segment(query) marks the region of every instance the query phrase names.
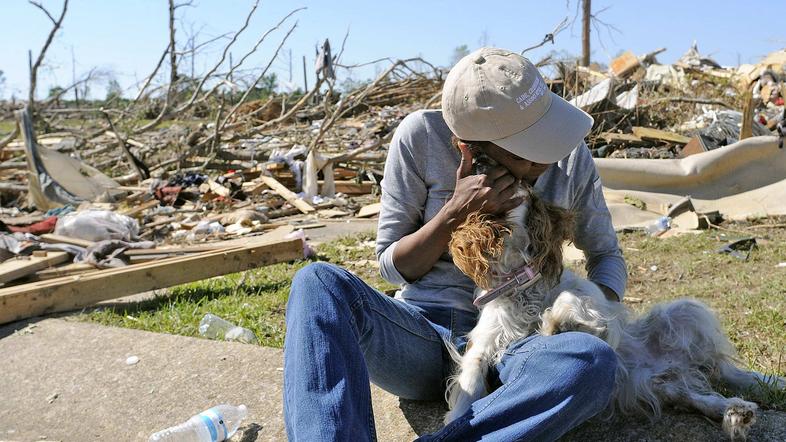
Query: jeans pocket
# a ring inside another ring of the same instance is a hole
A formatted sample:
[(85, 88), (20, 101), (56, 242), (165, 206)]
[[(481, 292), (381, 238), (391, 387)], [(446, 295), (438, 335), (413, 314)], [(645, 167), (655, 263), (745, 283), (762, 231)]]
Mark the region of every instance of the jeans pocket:
[(477, 323), (477, 314), (463, 310), (451, 309), (451, 317), (450, 326), (451, 338), (454, 340), (466, 336), (474, 328)]

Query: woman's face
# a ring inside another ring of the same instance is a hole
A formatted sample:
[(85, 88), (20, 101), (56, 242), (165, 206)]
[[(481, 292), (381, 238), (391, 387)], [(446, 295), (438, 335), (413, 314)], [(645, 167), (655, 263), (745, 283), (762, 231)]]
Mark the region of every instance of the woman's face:
[(492, 143), (486, 143), (483, 148), (484, 152), (490, 157), (498, 163), (509, 170), (512, 175), (517, 179), (522, 180), (532, 185), (537, 179), (552, 164), (543, 164), (530, 161), (520, 157)]

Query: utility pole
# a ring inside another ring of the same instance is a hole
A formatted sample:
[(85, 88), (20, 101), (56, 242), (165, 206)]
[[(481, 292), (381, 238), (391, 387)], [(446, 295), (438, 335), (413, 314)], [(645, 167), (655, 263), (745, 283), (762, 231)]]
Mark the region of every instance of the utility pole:
[(233, 84), (234, 85), (232, 73), (233, 63), (232, 52), (229, 52), (229, 82)]
[(582, 56), (581, 65), (587, 67), (590, 63), (590, 36), (591, 14), (591, 0), (582, 0)]
[(288, 51), (288, 56), (289, 72), (289, 76), (288, 80), (291, 84), (293, 78), (293, 74), (292, 55), (292, 50), (291, 47)]
[(75, 61), (74, 48), (72, 44), (71, 48), (72, 68), (72, 83), (74, 86), (74, 93), (75, 107), (79, 109), (79, 101), (78, 86), (76, 85), (75, 66)]
[(28, 49), (28, 61), (29, 69), (30, 85), (29, 92), (28, 101), (27, 105), (29, 109), (31, 118), (33, 117), (34, 113), (35, 86), (35, 79), (33, 67), (32, 55), (32, 51)]
[(306, 58), (304, 54), (302, 59), (303, 63), (303, 68), (304, 88), (304, 94), (308, 92), (307, 72), (306, 71)]

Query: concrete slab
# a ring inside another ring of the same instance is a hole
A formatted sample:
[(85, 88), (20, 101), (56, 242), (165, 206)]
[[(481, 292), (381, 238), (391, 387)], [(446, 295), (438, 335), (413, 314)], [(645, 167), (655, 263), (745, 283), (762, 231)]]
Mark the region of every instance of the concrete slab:
[(357, 233), (376, 232), (378, 224), (378, 219), (374, 218), (370, 219), (352, 218), (350, 219), (341, 219), (337, 220), (325, 219), (318, 220), (319, 223), (324, 223), (326, 226), (305, 230), (307, 237), (310, 243), (323, 243), (340, 237)]
[[(0, 430), (0, 440), (29, 441), (42, 439), (70, 441), (74, 440), (143, 441), (153, 432), (180, 422), (198, 412), (220, 403), (247, 404), (250, 414), (244, 422), (244, 432), (232, 439), (247, 441), (285, 441), (281, 399), (283, 358), (281, 350), (237, 343), (222, 342), (110, 327), (61, 319), (44, 319), (37, 322), (12, 324), (0, 328)], [(588, 424), (575, 431), (565, 441), (615, 441), (724, 440), (719, 427), (699, 416), (668, 414), (657, 424), (621, 420)], [(406, 441), (439, 428), (441, 416), (445, 410), (442, 404), (404, 401), (372, 386), (378, 436), (381, 441)], [(786, 413), (763, 411), (749, 441), (786, 441)], [(137, 356), (140, 361), (132, 366), (125, 363), (128, 356)]]

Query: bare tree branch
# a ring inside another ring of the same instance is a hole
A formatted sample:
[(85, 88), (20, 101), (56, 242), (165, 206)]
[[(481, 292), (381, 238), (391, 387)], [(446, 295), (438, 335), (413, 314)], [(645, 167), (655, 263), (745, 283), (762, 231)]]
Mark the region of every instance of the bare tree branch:
[(169, 44), (163, 52), (156, 66), (151, 74), (147, 77), (134, 100), (132, 101), (135, 103), (140, 100), (150, 83), (157, 74), (165, 59), (170, 49)]
[(30, 0), (30, 4), (42, 10), (52, 22), (53, 26), (34, 64), (32, 64), (30, 71), (30, 85), (28, 101), (28, 105), (31, 118), (34, 118), (34, 112), (35, 92), (37, 80), (37, 72), (43, 61), (46, 53), (52, 42), (56, 33), (60, 28), (67, 10), (69, 0), (64, 0), (63, 4), (63, 8), (58, 19), (54, 19), (53, 17), (40, 3)]
[(31, 0), (29, 0), (29, 3), (34, 6), (38, 8), (45, 13), (50, 20), (53, 24), (53, 25), (57, 25), (57, 22), (47, 9), (39, 2)]
[(85, 77), (60, 90), (55, 94), (49, 97), (41, 103), (44, 107), (48, 107), (48, 106), (57, 101), (65, 95), (71, 90), (79, 86), (90, 82), (96, 79), (97, 68), (92, 68), (85, 76)]
[(169, 110), (173, 98), (176, 83), (178, 79), (177, 68), (177, 60), (175, 38), (175, 11), (178, 7), (183, 6), (190, 5), (190, 2), (183, 3), (176, 6), (173, 0), (168, 0), (169, 8), (169, 48), (168, 52), (170, 56), (170, 80), (167, 88), (165, 100), (159, 115), (151, 122), (133, 131), (135, 133), (140, 133), (157, 126), (169, 114)]
[(519, 53), (522, 55), (526, 52), (531, 50), (542, 46), (549, 42), (553, 44), (555, 43), (554, 37), (563, 30), (567, 28), (568, 22), (568, 17), (565, 17), (560, 23), (556, 25), (554, 29), (549, 33), (546, 34), (543, 39), (539, 44), (524, 49)]
[(260, 0), (256, 0), (240, 29), (235, 32), (230, 41), (225, 47), (219, 60), (203, 77), (195, 88), (190, 100), (176, 110), (176, 112), (182, 112), (193, 104), (200, 92), (204, 84), (219, 67), (223, 64), (230, 49), (237, 40), (240, 35), (248, 26), (252, 17), (258, 6)]
[(150, 177), (150, 172), (147, 166), (135, 156), (133, 154), (129, 149), (127, 139), (120, 134), (116, 129), (108, 113), (102, 108), (100, 110), (107, 121), (112, 132), (118, 140), (121, 148), (130, 165), (139, 177), (140, 181)]
[[(230, 70), (224, 75), (224, 80), (228, 81), (239, 67), (243, 64), (248, 57), (254, 53), (270, 33), (280, 28), (280, 27), (289, 17), (302, 10), (306, 10), (305, 6), (294, 10), (293, 10), (279, 21), (274, 27), (265, 32), (251, 49), (240, 59), (238, 63), (233, 66), (230, 66)], [(221, 84), (219, 81), (218, 83), (195, 102), (199, 103), (203, 102), (217, 91)], [(277, 49), (276, 53), (278, 53)]]
[(346, 42), (350, 32), (350, 27), (348, 26), (339, 51), (337, 55), (334, 57), (333, 62), (334, 65), (339, 62), (344, 51)]
[(0, 139), (0, 151), (12, 141), (17, 138), (20, 132), (19, 131), (19, 126), (15, 125), (11, 133), (6, 136), (2, 139)]
[(296, 28), (298, 23), (296, 21), (284, 37), (275, 51), (269, 62), (258, 76), (254, 82), (245, 92), (241, 98), (230, 111), (221, 123), (221, 128), (223, 128), (240, 106), (244, 103), (248, 96), (265, 75), (280, 51), (284, 44), (292, 33)]

